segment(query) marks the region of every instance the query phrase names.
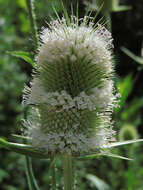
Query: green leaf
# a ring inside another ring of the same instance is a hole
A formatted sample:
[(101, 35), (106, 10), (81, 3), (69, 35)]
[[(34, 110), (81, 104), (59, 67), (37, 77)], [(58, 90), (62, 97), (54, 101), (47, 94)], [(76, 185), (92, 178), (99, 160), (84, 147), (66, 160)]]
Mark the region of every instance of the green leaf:
[(129, 161), (133, 160), (133, 159), (122, 156), (110, 153), (105, 153), (101, 155), (109, 157), (117, 158), (125, 160), (129, 160)]
[(13, 186), (4, 184), (4, 188), (8, 190), (18, 190), (18, 188)]
[(143, 58), (142, 58), (138, 56), (137, 56), (131, 52), (131, 51), (124, 47), (121, 47), (121, 50), (127, 55), (131, 58), (136, 62), (142, 65), (143, 65)]
[(20, 8), (24, 8), (25, 9), (26, 8), (26, 4), (25, 0), (17, 0), (17, 2)]
[(97, 153), (95, 154), (87, 155), (79, 157), (78, 159), (81, 160), (87, 160), (94, 159), (102, 155), (100, 154), (102, 153)]
[(104, 148), (112, 148), (125, 145), (139, 142), (143, 142), (143, 139), (137, 139), (135, 140), (131, 140), (119, 142), (112, 143), (108, 145), (104, 145), (103, 149)]
[(30, 53), (22, 51), (15, 51), (9, 52), (10, 51), (6, 52), (13, 56), (20, 58), (24, 60), (28, 63), (30, 63), (33, 67), (35, 64), (31, 57), (30, 58)]
[(135, 180), (134, 179), (135, 175), (134, 171), (135, 172), (133, 168), (131, 167), (129, 167), (127, 171), (126, 170), (124, 174), (128, 189), (131, 190), (133, 190), (135, 186)]
[(0, 139), (0, 148), (4, 148), (15, 152), (21, 154), (29, 156), (36, 158), (43, 159), (48, 159), (48, 155), (43, 152), (40, 150), (33, 148), (31, 145), (21, 144), (9, 142), (1, 138)]
[(131, 102), (130, 103), (127, 108), (123, 110), (121, 114), (121, 118), (124, 120), (128, 120), (127, 119), (129, 120), (131, 117), (131, 119), (135, 117), (134, 116), (136, 117), (137, 114), (136, 114), (138, 110), (142, 108), (143, 106), (143, 98), (139, 99), (135, 99)]
[(96, 176), (91, 174), (87, 174), (86, 177), (89, 181), (90, 180), (93, 185), (99, 190), (109, 190), (110, 189), (109, 185), (104, 182), (104, 181)]
[(9, 175), (5, 170), (1, 169), (0, 170), (0, 183), (4, 180), (2, 179), (9, 177)]
[(120, 109), (121, 111), (121, 109), (124, 105), (126, 100), (130, 94), (133, 88), (134, 82), (133, 78), (132, 80), (132, 75), (130, 74), (126, 76), (122, 81), (118, 81), (117, 84), (118, 90), (121, 95), (120, 101), (119, 103), (119, 107), (115, 108), (115, 113), (117, 113)]
[(127, 11), (132, 9), (132, 7), (130, 6), (118, 6), (116, 7), (111, 11), (116, 12)]
[(132, 159), (118, 155), (110, 153), (106, 152), (108, 153), (103, 153), (88, 155), (89, 156), (80, 157), (79, 160), (85, 160), (94, 159), (100, 156), (104, 156), (116, 158), (127, 160), (132, 160)]
[(12, 134), (12, 136), (18, 138), (19, 139), (28, 140), (32, 139), (30, 137), (18, 135), (16, 134)]

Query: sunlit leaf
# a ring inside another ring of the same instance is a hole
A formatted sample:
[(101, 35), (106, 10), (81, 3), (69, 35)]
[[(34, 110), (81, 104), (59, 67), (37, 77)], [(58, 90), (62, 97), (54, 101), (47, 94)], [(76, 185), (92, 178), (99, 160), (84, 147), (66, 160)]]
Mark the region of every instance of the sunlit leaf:
[(104, 182), (104, 181), (96, 176), (91, 174), (87, 174), (86, 177), (89, 181), (90, 180), (93, 185), (99, 190), (109, 190), (110, 189), (109, 185)]
[(82, 157), (78, 158), (81, 160), (84, 160), (95, 159), (100, 156), (103, 156), (117, 158), (127, 160), (132, 160), (132, 159), (122, 156), (114, 154), (108, 152), (106, 153), (93, 154)]
[(122, 156), (110, 153), (106, 153), (101, 155), (109, 157), (117, 158), (125, 160), (133, 160), (133, 159)]
[(118, 12), (131, 10), (133, 8), (130, 6), (118, 6), (114, 8), (113, 11), (114, 12)]
[(28, 63), (30, 63), (33, 67), (35, 63), (34, 62), (30, 56), (30, 53), (22, 51), (15, 51), (9, 52), (10, 51), (6, 52), (13, 56), (20, 58), (24, 60)]
[(143, 139), (138, 139), (134, 140), (130, 140), (121, 142), (118, 142), (112, 143), (108, 145), (104, 145), (103, 149), (104, 148), (112, 148), (125, 145), (139, 142), (143, 142)]
[(25, 0), (17, 0), (18, 5), (22, 8), (26, 8), (26, 4)]
[(28, 139), (27, 140), (32, 139), (29, 137), (20, 135), (12, 134), (12, 136), (20, 139), (26, 139), (24, 140)]
[(32, 147), (31, 145), (21, 144), (9, 142), (5, 140), (2, 138), (0, 138), (0, 148), (4, 148), (15, 152), (21, 154), (29, 156), (36, 158), (43, 159), (47, 159), (48, 157), (49, 156), (45, 154), (39, 150)]

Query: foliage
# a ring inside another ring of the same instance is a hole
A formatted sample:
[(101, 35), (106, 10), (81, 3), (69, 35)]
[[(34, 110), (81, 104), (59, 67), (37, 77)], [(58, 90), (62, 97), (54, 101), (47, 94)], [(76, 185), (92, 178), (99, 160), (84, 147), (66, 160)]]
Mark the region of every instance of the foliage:
[(23, 88), (25, 79), (26, 79), (25, 75), (21, 73), (19, 66), (11, 61), (10, 65), (9, 62), (1, 62), (0, 67), (1, 74), (0, 75), (0, 90), (1, 88), (0, 97), (0, 103), (1, 101), (0, 110), (0, 124), (1, 126), (0, 131), (1, 135), (8, 135), (15, 130), (11, 129), (15, 127), (12, 126), (17, 126), (17, 120), (19, 120), (20, 113), (22, 113), (22, 107), (20, 104), (20, 98), (21, 92)]

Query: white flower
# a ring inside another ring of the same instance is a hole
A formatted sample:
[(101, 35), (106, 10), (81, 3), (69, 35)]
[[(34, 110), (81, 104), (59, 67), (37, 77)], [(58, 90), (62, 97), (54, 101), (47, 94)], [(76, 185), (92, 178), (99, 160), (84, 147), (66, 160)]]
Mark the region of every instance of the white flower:
[(30, 124), (28, 128), (28, 133), (32, 140), (33, 145), (53, 154), (58, 152), (59, 153), (68, 152), (72, 154), (79, 154), (85, 152), (91, 152), (99, 149), (113, 140), (114, 131), (112, 129), (111, 116), (116, 99), (116, 95), (114, 95), (114, 87), (112, 79), (113, 70), (112, 61), (112, 57), (110, 49), (113, 47), (111, 34), (105, 28), (100, 25), (95, 26), (91, 19), (87, 26), (87, 16), (80, 20), (81, 24), (77, 25), (77, 17), (72, 17), (70, 26), (67, 25), (64, 18), (60, 21), (55, 21), (50, 24), (50, 28), (44, 29), (41, 36), (42, 43), (37, 58), (37, 64), (36, 68), (37, 72), (33, 77), (31, 84), (31, 88), (25, 87), (24, 103), (32, 105)]

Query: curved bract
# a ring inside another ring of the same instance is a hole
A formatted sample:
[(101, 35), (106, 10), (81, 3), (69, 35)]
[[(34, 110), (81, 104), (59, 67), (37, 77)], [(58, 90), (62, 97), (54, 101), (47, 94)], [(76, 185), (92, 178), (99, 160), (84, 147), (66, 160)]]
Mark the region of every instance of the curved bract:
[(30, 115), (28, 121), (24, 121), (27, 128), (27, 133), (32, 139), (32, 145), (42, 149), (53, 154), (60, 153), (69, 153), (73, 155), (78, 155), (84, 153), (94, 152), (114, 140), (113, 136), (115, 132), (112, 129), (111, 115), (117, 98), (114, 92), (112, 77), (114, 72), (112, 64), (112, 38), (110, 33), (101, 25), (94, 25), (92, 18), (86, 17), (79, 20), (75, 17), (72, 16), (70, 24), (69, 25), (63, 17), (63, 19), (54, 21), (49, 24), (49, 28), (43, 29), (41, 36), (42, 43), (37, 58), (37, 64), (35, 68), (36, 71), (33, 75), (33, 79), (31, 83), (31, 87), (25, 87), (23, 103), (31, 105)]

